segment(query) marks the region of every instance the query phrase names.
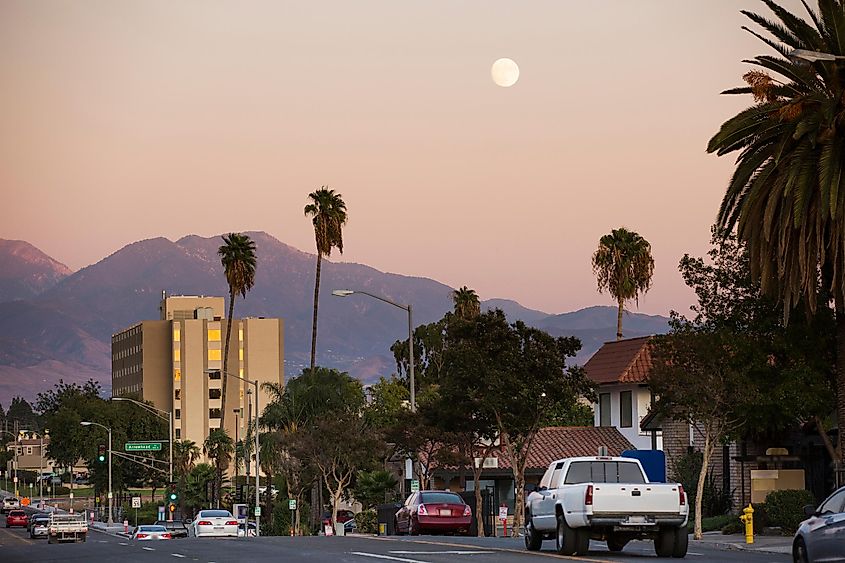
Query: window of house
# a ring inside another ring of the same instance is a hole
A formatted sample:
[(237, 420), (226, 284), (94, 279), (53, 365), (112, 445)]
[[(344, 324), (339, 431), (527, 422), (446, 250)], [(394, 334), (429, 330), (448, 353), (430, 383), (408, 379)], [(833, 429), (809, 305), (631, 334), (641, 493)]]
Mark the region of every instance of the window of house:
[(175, 409), (174, 412), (174, 417), (177, 421), (178, 420), (181, 418), (181, 409)]
[(33, 451), (33, 450), (32, 446), (27, 446), (27, 455), (32, 455)]
[(219, 408), (210, 408), (209, 411), (209, 418), (212, 419), (219, 419), (221, 416), (221, 409)]
[(181, 430), (179, 429), (175, 429), (175, 437), (177, 440), (181, 439)]
[(222, 395), (222, 389), (210, 388), (208, 391), (208, 398), (211, 399), (220, 399)]
[(611, 397), (610, 393), (601, 393), (599, 396), (599, 404), (600, 426), (611, 426)]
[(175, 389), (174, 392), (174, 396), (175, 400), (181, 400), (181, 389)]
[(632, 427), (632, 391), (624, 391), (620, 393), (620, 427), (624, 428), (628, 428)]
[(220, 361), (221, 359), (221, 350), (219, 349), (209, 349), (208, 352), (208, 360), (211, 361)]

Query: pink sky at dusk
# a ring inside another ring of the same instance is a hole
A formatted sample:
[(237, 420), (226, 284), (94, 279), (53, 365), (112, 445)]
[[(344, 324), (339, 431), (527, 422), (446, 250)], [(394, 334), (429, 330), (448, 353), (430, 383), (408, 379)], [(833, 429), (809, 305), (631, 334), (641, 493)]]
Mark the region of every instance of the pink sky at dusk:
[[(749, 98), (720, 96), (718, 92), (741, 84), (742, 60), (771, 50), (739, 27), (750, 24), (740, 9), (770, 15), (762, 2), (752, 0), (655, 0), (398, 2), (394, 0), (319, 2), (173, 0), (2, 0), (0, 8), (0, 238), (26, 240), (76, 270), (140, 239), (261, 229), (302, 250), (314, 253), (313, 230), (303, 211), (307, 194), (325, 184), (342, 194), (349, 210), (342, 260), (475, 289), (482, 299), (512, 298), (529, 307), (557, 313), (597, 304), (614, 305), (609, 295), (599, 295), (589, 261), (600, 237), (620, 225), (637, 231), (651, 242), (656, 264), (652, 290), (632, 310), (665, 315), (671, 308), (685, 312), (694, 299), (676, 269), (684, 252), (702, 256), (734, 161), (705, 154), (706, 142), (725, 119), (752, 103)], [(518, 62), (521, 79), (511, 88), (497, 87), (490, 78), (490, 65), (502, 56)], [(805, 17), (799, 0), (782, 1), (783, 6)]]

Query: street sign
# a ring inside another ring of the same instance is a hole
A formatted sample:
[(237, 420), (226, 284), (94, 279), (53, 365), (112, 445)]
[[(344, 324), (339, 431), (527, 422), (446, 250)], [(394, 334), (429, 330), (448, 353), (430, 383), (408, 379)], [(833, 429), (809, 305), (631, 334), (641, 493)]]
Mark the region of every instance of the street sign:
[(260, 506), (256, 506), (255, 509), (254, 514), (256, 517), (260, 517), (261, 515), (261, 508)]
[(162, 447), (161, 442), (126, 442), (124, 445), (124, 451), (130, 452), (131, 451), (161, 451)]
[(412, 493), (416, 493), (419, 492), (420, 488), (419, 484), (419, 480), (415, 479), (414, 478), (411, 482), (410, 488)]
[(294, 511), (296, 510), (297, 505), (297, 501), (294, 499), (289, 499), (289, 510)]
[(132, 497), (132, 508), (137, 509), (141, 508), (141, 497)]
[(508, 507), (506, 506), (501, 506), (499, 509), (499, 515), (498, 515), (500, 520), (507, 520), (508, 516)]

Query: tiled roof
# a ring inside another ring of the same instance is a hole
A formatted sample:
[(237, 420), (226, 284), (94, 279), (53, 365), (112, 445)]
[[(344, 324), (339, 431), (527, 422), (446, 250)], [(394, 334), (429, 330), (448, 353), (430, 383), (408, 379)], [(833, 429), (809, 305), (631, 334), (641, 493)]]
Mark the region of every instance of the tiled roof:
[(590, 379), (599, 384), (618, 383), (639, 383), (646, 382), (652, 365), (649, 343), (650, 336), (607, 342), (588, 360), (584, 367), (586, 374)]
[[(552, 461), (569, 457), (593, 456), (598, 455), (600, 446), (607, 446), (609, 456), (619, 456), (623, 451), (635, 449), (631, 443), (620, 433), (616, 427), (585, 427), (548, 427), (540, 429), (532, 444), (526, 467), (527, 470), (545, 470)], [(510, 470), (512, 466), (508, 458), (499, 448), (491, 452), (491, 457), (498, 457), (498, 470)]]

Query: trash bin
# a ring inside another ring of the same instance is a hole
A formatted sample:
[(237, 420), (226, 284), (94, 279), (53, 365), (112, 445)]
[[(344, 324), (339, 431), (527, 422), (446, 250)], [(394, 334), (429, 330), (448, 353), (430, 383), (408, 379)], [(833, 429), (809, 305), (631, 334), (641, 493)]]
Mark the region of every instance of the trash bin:
[(379, 535), (395, 535), (396, 531), (394, 527), (395, 513), (402, 507), (402, 503), (389, 503), (376, 506)]

